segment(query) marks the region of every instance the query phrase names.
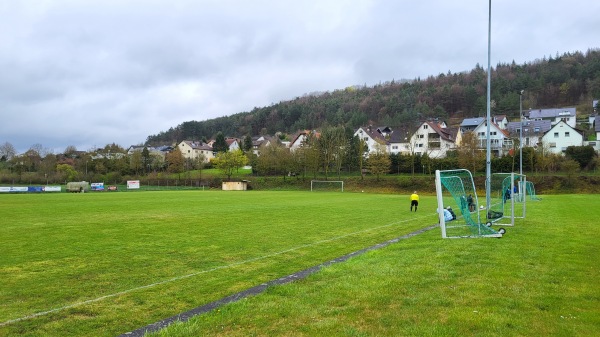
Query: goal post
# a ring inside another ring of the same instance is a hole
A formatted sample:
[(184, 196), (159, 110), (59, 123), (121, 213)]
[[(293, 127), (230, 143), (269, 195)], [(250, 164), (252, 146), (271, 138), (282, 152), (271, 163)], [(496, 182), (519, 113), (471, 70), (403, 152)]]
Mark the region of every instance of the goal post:
[(502, 225), (514, 226), (515, 220), (525, 218), (526, 212), (526, 197), (527, 193), (526, 186), (526, 176), (516, 173), (492, 173), (490, 181), (490, 201), (489, 210), (486, 215), (488, 223), (496, 225), (504, 224)]
[[(437, 202), (437, 210), (442, 236), (444, 238), (467, 238), (500, 237), (504, 234), (505, 230), (501, 228), (496, 230), (485, 224), (480, 221), (480, 210), (473, 178), (469, 170), (462, 169), (437, 171), (435, 179)], [(454, 215), (452, 219), (446, 220), (444, 214), (451, 211)]]
[(311, 191), (324, 191), (343, 192), (344, 190), (344, 181), (340, 181), (318, 180), (311, 180)]

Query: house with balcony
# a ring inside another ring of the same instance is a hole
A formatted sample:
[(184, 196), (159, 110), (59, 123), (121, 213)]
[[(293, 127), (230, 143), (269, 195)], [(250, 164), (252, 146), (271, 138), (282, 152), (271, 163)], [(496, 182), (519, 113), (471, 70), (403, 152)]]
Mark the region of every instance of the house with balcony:
[(431, 158), (442, 158), (446, 157), (448, 151), (455, 148), (456, 146), (455, 140), (457, 131), (459, 130), (447, 128), (445, 123), (439, 123), (435, 121), (424, 121), (415, 131), (410, 138), (408, 149), (417, 156), (427, 155)]
[(478, 148), (486, 150), (487, 148), (487, 139), (490, 138), (490, 147), (491, 155), (496, 156), (505, 156), (513, 147), (513, 142), (509, 134), (508, 130), (504, 130), (494, 123), (490, 123), (490, 130), (488, 135), (486, 118), (483, 118), (482, 122), (475, 128), (471, 131), (466, 132), (473, 132), (476, 136), (478, 140)]
[(551, 152), (557, 154), (564, 153), (569, 146), (583, 146), (583, 137), (581, 133), (573, 127), (563, 121), (560, 121), (546, 132), (542, 138), (542, 144)]

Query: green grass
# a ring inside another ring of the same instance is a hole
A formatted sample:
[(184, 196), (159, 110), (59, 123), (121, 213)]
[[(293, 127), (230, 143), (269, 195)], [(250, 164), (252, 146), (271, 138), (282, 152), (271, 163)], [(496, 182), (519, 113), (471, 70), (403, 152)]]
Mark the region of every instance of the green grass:
[(595, 195), (566, 195), (560, 196), (544, 196), (543, 202), (530, 202), (526, 219), (512, 227), (503, 239), (440, 239), (439, 230), (430, 231), (386, 248), (353, 259), (346, 263), (333, 266), (294, 284), (269, 289), (267, 293), (226, 306), (217, 311), (197, 317), (184, 324), (178, 323), (160, 332), (160, 336), (220, 335), (239, 336), (293, 335), (299, 336), (600, 336), (600, 264), (597, 220), (600, 215)]
[(304, 269), (342, 255), (413, 231), (434, 222), (433, 203), (418, 214), (407, 212), (409, 205), (408, 196), (355, 193), (176, 191), (165, 192), (58, 194), (16, 194), (0, 195), (0, 211), (3, 221), (0, 231), (0, 335), (55, 336), (112, 336), (129, 331), (270, 280)]
[[(0, 335), (53, 336), (114, 336), (210, 302), (236, 292), (430, 225), (435, 221), (435, 197), (422, 196), (418, 214), (409, 212), (408, 196), (359, 193), (176, 191), (172, 192), (0, 195), (0, 213), (4, 219), (0, 231)], [(513, 336), (534, 335), (585, 336), (600, 335), (600, 267), (597, 195), (544, 196), (541, 202), (528, 202), (527, 219), (517, 221), (502, 239), (441, 239), (439, 228), (338, 264), (295, 283), (269, 288), (265, 293), (223, 307), (183, 324), (175, 324), (158, 334), (162, 336), (275, 336), (402, 336), (406, 335), (479, 336)], [(68, 307), (32, 318), (26, 317), (62, 307)]]

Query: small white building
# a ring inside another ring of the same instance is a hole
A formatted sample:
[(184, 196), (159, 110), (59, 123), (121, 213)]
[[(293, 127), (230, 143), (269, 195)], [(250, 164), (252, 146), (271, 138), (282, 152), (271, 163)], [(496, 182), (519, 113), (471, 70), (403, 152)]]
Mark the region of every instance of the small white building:
[(569, 146), (583, 146), (583, 135), (574, 128), (569, 125), (564, 121), (560, 121), (549, 130), (542, 138), (542, 143), (547, 146), (550, 152), (557, 154), (564, 153)]

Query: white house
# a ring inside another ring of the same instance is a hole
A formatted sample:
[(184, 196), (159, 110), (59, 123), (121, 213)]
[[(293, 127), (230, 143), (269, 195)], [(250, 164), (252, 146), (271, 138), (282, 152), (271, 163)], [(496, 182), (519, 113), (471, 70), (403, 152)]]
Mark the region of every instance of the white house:
[(280, 138), (266, 135), (264, 136), (260, 136), (252, 137), (252, 146), (253, 150), (252, 150), (255, 155), (260, 155), (260, 149), (264, 147), (270, 146), (277, 143), (280, 143), (279, 139)]
[(289, 144), (289, 148), (291, 152), (293, 152), (299, 148), (303, 146), (304, 143), (308, 140), (311, 135), (318, 137), (319, 135), (317, 132), (308, 130), (303, 130), (298, 132), (293, 136), (292, 140)]
[(184, 140), (177, 145), (182, 154), (184, 158), (189, 159), (196, 159), (202, 155), (204, 156), (204, 162), (208, 162), (214, 158), (213, 147), (205, 143), (192, 141), (186, 141)]
[(507, 130), (509, 121), (506, 115), (497, 115), (492, 117), (492, 121), (499, 126), (502, 130)]
[(533, 120), (549, 120), (553, 126), (559, 123), (561, 120), (573, 128), (577, 127), (576, 126), (576, 107), (567, 107), (563, 108), (541, 109), (530, 110), (529, 113), (528, 119)]
[(575, 129), (562, 120), (555, 125), (542, 137), (542, 141), (545, 146), (546, 144), (551, 153), (559, 154), (562, 153), (566, 150), (568, 146), (582, 146), (583, 142), (583, 136)]
[(241, 148), (240, 144), (240, 140), (236, 138), (228, 137), (230, 138), (226, 138), (225, 140), (229, 148), (229, 151), (235, 151), (240, 149)]
[(410, 144), (412, 132), (408, 128), (402, 127), (393, 128), (386, 126), (374, 128), (370, 126), (368, 127), (361, 127), (355, 131), (354, 136), (358, 137), (365, 142), (368, 148), (368, 153), (372, 153), (376, 151), (378, 147), (384, 147), (388, 154), (409, 154), (413, 152)]
[(466, 132), (475, 130), (478, 126), (486, 120), (486, 118), (484, 117), (475, 117), (473, 118), (466, 118), (461, 122), (460, 126), (460, 130), (462, 133), (466, 133)]
[(414, 154), (421, 156), (425, 154), (432, 158), (442, 158), (446, 157), (447, 151), (455, 148), (455, 136), (451, 130), (445, 127), (445, 124), (441, 124), (431, 121), (424, 121), (411, 136), (409, 146), (411, 147)]
[(374, 128), (371, 126), (366, 127), (360, 127), (355, 131), (354, 136), (358, 136), (360, 140), (364, 141), (366, 143), (368, 150), (367, 152), (370, 153), (375, 152), (378, 147), (383, 146), (386, 150), (390, 150), (388, 148), (389, 143), (386, 137), (391, 137), (391, 129), (388, 127), (382, 127)]
[[(490, 150), (492, 155), (498, 156), (502, 156), (506, 154), (512, 147), (512, 141), (507, 130), (503, 130), (496, 124), (492, 122), (490, 125), (490, 132), (489, 136), (490, 140)], [(479, 148), (486, 149), (487, 147), (487, 140), (488, 136), (487, 131), (487, 121), (484, 119), (473, 131), (477, 137), (479, 142)]]

